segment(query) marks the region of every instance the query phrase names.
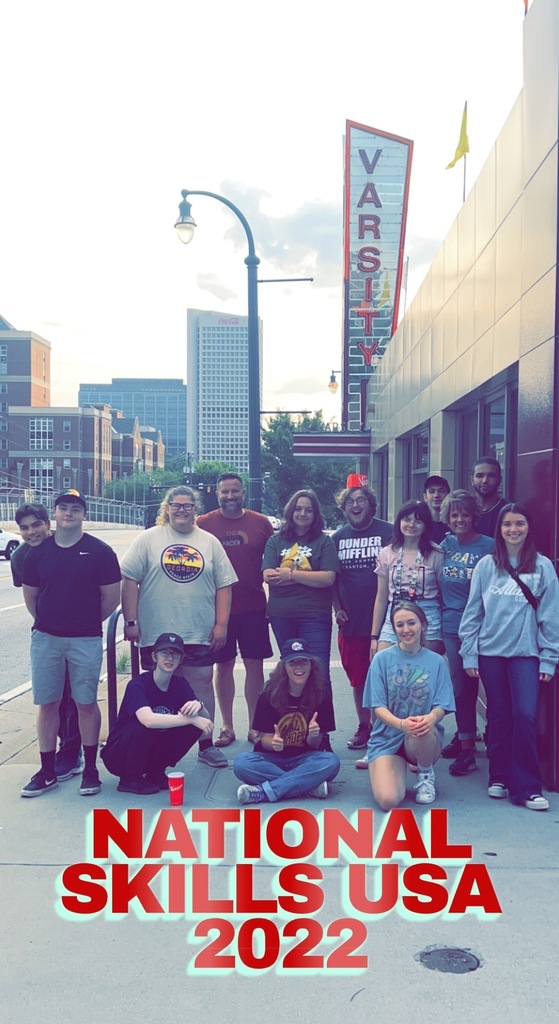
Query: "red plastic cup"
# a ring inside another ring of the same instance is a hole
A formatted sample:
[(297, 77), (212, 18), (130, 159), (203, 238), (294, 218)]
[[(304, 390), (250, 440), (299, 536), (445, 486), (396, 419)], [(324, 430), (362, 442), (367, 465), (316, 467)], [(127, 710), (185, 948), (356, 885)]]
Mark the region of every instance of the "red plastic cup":
[(180, 806), (183, 804), (184, 792), (184, 779), (185, 777), (183, 772), (172, 772), (167, 774), (169, 789), (170, 804), (173, 806)]

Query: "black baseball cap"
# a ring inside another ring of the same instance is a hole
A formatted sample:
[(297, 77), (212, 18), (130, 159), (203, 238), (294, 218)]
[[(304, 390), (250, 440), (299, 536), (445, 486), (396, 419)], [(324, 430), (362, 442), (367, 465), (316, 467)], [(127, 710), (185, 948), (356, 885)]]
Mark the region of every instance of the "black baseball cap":
[(292, 660), (303, 658), (310, 660), (311, 656), (305, 641), (299, 638), (286, 640), (281, 649), (281, 658), (284, 662), (288, 662)]
[(171, 649), (176, 651), (184, 657), (186, 653), (183, 640), (179, 635), (172, 633), (164, 633), (157, 638), (153, 646), (153, 652), (155, 653), (160, 650), (165, 649)]
[(63, 502), (70, 501), (80, 504), (87, 513), (87, 506), (85, 498), (79, 490), (73, 488), (69, 488), (57, 496), (54, 502), (54, 507)]

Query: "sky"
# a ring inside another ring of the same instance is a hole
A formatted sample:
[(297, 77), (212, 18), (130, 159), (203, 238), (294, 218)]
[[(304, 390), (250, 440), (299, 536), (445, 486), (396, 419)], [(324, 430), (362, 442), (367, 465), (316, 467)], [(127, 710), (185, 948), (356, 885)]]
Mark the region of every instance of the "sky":
[(313, 283), (259, 285), (259, 312), (264, 324), (263, 409), (323, 409), (326, 420), (340, 421), (340, 397), (327, 392), (330, 372), (341, 368), (343, 137), (347, 118), (415, 141), (405, 250), (409, 260), (408, 306), (459, 210), (462, 199), (462, 164), (445, 171), (457, 145), (464, 102), (468, 100), (468, 189), (474, 183), (522, 86), (523, 0), (355, 0), (351, 3), (287, 0), (276, 6), (250, 0), (202, 2), (167, 0), (18, 0), (0, 0), (0, 97), (0, 314), (19, 330), (32, 330), (51, 342), (52, 405), (76, 405), (80, 382), (108, 382), (113, 376), (186, 377), (186, 308), (246, 315), (246, 240), (240, 223), (216, 200), (192, 197), (192, 213), (198, 226), (190, 246), (181, 245), (173, 229), (183, 188), (218, 192), (237, 204), (250, 223), (261, 262), (259, 277), (314, 277)]

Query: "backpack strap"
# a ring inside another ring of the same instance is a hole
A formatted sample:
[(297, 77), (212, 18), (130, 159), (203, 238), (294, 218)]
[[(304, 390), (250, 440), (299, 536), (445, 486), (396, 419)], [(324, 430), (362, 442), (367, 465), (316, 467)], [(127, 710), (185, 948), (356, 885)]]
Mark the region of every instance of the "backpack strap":
[(538, 609), (539, 600), (525, 583), (521, 579), (518, 573), (510, 564), (506, 563), (504, 567), (505, 569), (518, 585), (526, 599), (535, 611)]

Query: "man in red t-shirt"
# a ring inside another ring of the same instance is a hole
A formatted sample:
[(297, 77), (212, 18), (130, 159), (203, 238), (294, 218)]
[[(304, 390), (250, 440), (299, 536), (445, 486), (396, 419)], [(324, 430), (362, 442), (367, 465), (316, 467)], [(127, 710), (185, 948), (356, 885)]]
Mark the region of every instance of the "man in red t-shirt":
[(259, 735), (252, 730), (252, 721), (258, 698), (264, 686), (263, 660), (272, 655), (266, 616), (266, 599), (262, 584), (261, 564), (265, 544), (274, 531), (266, 516), (244, 508), (245, 492), (241, 478), (236, 473), (224, 473), (218, 477), (216, 493), (220, 508), (197, 518), (197, 525), (219, 539), (237, 574), (238, 581), (233, 588), (231, 613), (225, 645), (216, 656), (217, 663), (215, 686), (223, 724), (214, 746), (226, 747), (236, 739), (233, 724), (234, 668), (238, 645), (245, 667), (245, 690), (249, 719), (249, 740), (254, 743)]

